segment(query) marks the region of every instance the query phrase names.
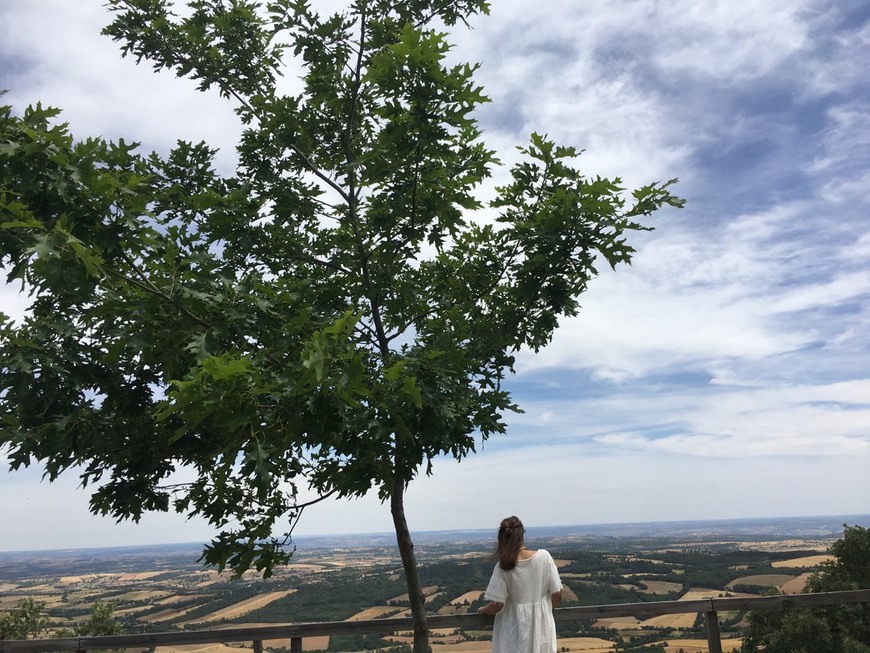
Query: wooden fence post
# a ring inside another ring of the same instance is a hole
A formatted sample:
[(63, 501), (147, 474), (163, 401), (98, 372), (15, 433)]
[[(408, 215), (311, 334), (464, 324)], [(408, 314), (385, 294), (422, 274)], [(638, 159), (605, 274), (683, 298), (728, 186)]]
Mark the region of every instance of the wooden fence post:
[(302, 637), (292, 637), (291, 640), (290, 653), (302, 653), (303, 649), (302, 644)]
[(263, 653), (263, 644), (262, 640), (254, 640), (253, 643), (253, 653)]
[(705, 612), (705, 617), (708, 636), (708, 645), (709, 653), (722, 653), (721, 639), (718, 619), (718, 615), (715, 609), (710, 610)]

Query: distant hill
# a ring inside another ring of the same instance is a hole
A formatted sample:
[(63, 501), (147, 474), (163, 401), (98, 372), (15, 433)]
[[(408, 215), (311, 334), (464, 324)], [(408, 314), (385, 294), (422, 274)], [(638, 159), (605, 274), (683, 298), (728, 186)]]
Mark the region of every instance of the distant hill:
[[(705, 542), (721, 540), (738, 540), (837, 539), (843, 534), (843, 523), (870, 527), (870, 514), (854, 515), (631, 523), (596, 524), (563, 526), (527, 526), (527, 541), (539, 543), (586, 543), (599, 545), (614, 540), (683, 540), (687, 542)], [(0, 552), (0, 577), (19, 564), (52, 563), (62, 560), (82, 562), (89, 560), (98, 561), (112, 558), (123, 567), (125, 560), (131, 569), (139, 566), (140, 558), (171, 560), (198, 558), (204, 543), (172, 543), (168, 544), (84, 549), (62, 549)], [(395, 535), (391, 533), (369, 533), (364, 534), (300, 535), (293, 538), (300, 552), (324, 549), (395, 548)], [(467, 546), (488, 548), (494, 540), (496, 528), (481, 529), (413, 532), (414, 542), (419, 546)]]
[[(870, 527), (870, 514), (856, 515), (684, 521), (623, 523), (559, 526), (527, 526), (527, 540), (603, 540), (629, 538), (672, 539), (683, 538), (688, 540), (705, 541), (716, 539), (762, 540), (771, 539), (818, 539), (837, 538), (842, 535), (844, 523)], [(317, 548), (391, 546), (395, 544), (395, 535), (391, 533), (344, 535), (302, 535), (294, 539), (300, 547)], [(488, 543), (494, 540), (496, 528), (484, 529), (413, 532), (415, 544), (435, 544)]]

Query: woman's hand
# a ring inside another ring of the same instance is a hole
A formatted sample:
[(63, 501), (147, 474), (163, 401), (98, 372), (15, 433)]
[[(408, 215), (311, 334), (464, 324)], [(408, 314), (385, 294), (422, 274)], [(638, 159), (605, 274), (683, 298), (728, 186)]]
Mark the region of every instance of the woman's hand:
[(498, 602), (490, 602), (490, 603), (478, 609), (479, 613), (492, 616), (498, 613), (504, 607), (504, 603)]

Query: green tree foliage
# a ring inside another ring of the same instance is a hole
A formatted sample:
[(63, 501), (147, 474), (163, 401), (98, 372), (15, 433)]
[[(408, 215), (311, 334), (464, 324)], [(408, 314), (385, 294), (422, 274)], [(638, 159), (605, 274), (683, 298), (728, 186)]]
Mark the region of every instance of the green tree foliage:
[[(857, 604), (814, 609), (795, 609), (752, 612), (748, 614), (742, 649), (743, 653), (753, 653), (762, 650), (766, 653), (870, 653), (870, 604)], [(823, 570), (810, 576), (805, 592), (821, 592), (870, 588), (870, 528), (844, 525), (844, 537), (832, 545), (830, 552), (835, 559), (823, 564)]]
[[(519, 348), (539, 349), (549, 342), (560, 318), (577, 314), (579, 297), (600, 266), (630, 262), (627, 232), (649, 229), (644, 219), (664, 205), (682, 206), (666, 181), (626, 192), (620, 180), (584, 176), (576, 166), (577, 151), (535, 133), (493, 200), (485, 203), (477, 195), (498, 161), (483, 141), (473, 110), (488, 99), (473, 78), (477, 65), (447, 63), (448, 43), (443, 30), (489, 10), (484, 0), (356, 0), (338, 13), (322, 16), (305, 0), (190, 0), (188, 10), (176, 15), (169, 0), (109, 0), (113, 20), (106, 30), (126, 54), (215, 89), (232, 101), (244, 127), (235, 175), (219, 176), (209, 145), (181, 142), (166, 155), (138, 153), (133, 143), (73, 139), (53, 109), (30, 108), (19, 118), (7, 106), (0, 114), (0, 256), (10, 281), (22, 284), (33, 303), (24, 323), (0, 323), (0, 439), (13, 469), (39, 462), (50, 480), (71, 469), (90, 487), (93, 512), (137, 521), (145, 511), (173, 510), (207, 518), (219, 532), (203, 553), (208, 564), (269, 572), (293, 552), (288, 536), (305, 505), (297, 501), (300, 484), (325, 497), (356, 497), (374, 490), (391, 508), (415, 617), (418, 651), (426, 645), (423, 597), (403, 508), (406, 485), (442, 455), (462, 459), (482, 440), (505, 431), (504, 412), (517, 409), (503, 385)], [(194, 481), (169, 486), (168, 479), (180, 467), (191, 471)]]
[(110, 602), (104, 602), (99, 600), (94, 603), (90, 617), (87, 620), (76, 625), (75, 632), (76, 636), (100, 636), (120, 634), (122, 630), (121, 626), (114, 617), (114, 604)]
[(37, 638), (45, 628), (48, 622), (48, 617), (45, 611), (45, 603), (28, 597), (24, 599), (15, 607), (9, 611), (0, 615), (0, 640)]
[(114, 616), (115, 605), (111, 602), (96, 600), (93, 605), (88, 619), (80, 622), (72, 629), (63, 629), (56, 632), (53, 637), (102, 636), (120, 634), (123, 629)]

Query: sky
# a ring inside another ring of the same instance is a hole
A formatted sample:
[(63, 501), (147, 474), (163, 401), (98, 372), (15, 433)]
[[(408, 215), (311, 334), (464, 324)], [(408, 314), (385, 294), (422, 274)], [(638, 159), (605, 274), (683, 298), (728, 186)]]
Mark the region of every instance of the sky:
[[(579, 162), (586, 175), (620, 176), (629, 187), (679, 177), (675, 192), (687, 200), (686, 208), (657, 213), (653, 231), (636, 237), (633, 266), (603, 271), (582, 298), (580, 315), (562, 322), (551, 345), (537, 354), (523, 352), (508, 386), (525, 413), (508, 416), (509, 434), (491, 439), (464, 461), (437, 460), (432, 475), (412, 482), (405, 507), (411, 531), (497, 528), (500, 519), (516, 513), (534, 534), (534, 526), (855, 514), (870, 514), (870, 78), (870, 6), (863, 0), (615, 0), (605, 3), (570, 0), (494, 0), (491, 14), (451, 33), (453, 59), (482, 63), (477, 78), (493, 101), (477, 113), (488, 143), (508, 163), (533, 130), (583, 150)], [(61, 108), (75, 135), (140, 141), (144, 150), (165, 151), (179, 139), (208, 142), (221, 149), (219, 167), (231, 175), (239, 126), (231, 106), (214, 94), (198, 93), (191, 82), (120, 57), (118, 47), (99, 32), (110, 20), (101, 0), (0, 0), (0, 86), (16, 112), (37, 101)], [(172, 514), (146, 515), (138, 525), (92, 516), (76, 475), (42, 483), (39, 467), (9, 473), (0, 453), (0, 551), (206, 541), (215, 534), (207, 523)], [(296, 535), (390, 532), (389, 508), (371, 497), (318, 505), (305, 512)], [(20, 316), (27, 304), (13, 287), (0, 288), (0, 312)]]

